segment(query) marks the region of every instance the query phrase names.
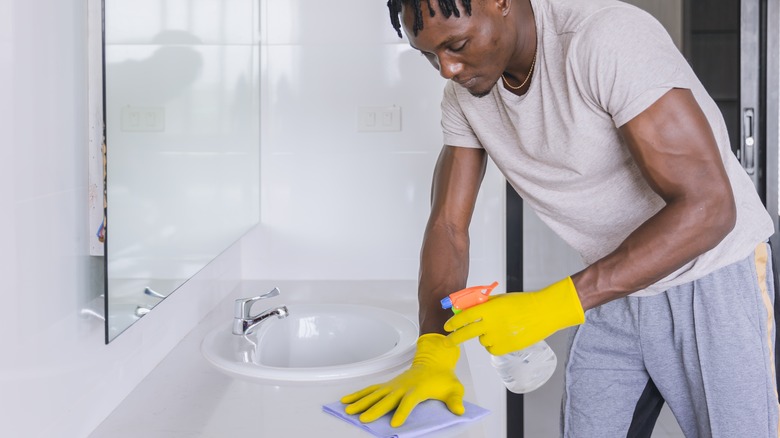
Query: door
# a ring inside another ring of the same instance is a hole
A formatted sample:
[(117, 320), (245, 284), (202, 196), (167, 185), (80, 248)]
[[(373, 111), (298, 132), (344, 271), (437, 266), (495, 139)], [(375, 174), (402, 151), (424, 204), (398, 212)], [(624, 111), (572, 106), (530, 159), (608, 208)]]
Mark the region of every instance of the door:
[(693, 69), (721, 110), (725, 119), (733, 151), (753, 181), (761, 197), (765, 200), (765, 148), (763, 130), (765, 101), (762, 97), (762, 37), (763, 27), (761, 22), (763, 5), (761, 0), (684, 0), (683, 52)]

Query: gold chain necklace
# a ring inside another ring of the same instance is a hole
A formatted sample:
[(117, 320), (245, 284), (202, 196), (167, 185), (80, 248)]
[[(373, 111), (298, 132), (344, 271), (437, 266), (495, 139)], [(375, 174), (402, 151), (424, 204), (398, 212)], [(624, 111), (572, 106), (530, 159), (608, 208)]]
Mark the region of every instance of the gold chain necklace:
[(503, 73), (501, 76), (506, 86), (513, 90), (518, 90), (525, 86), (526, 84), (529, 80), (534, 69), (535, 65), (536, 55), (536, 51), (535, 51), (531, 66), (527, 75), (524, 81), (518, 86), (512, 86), (507, 80)]

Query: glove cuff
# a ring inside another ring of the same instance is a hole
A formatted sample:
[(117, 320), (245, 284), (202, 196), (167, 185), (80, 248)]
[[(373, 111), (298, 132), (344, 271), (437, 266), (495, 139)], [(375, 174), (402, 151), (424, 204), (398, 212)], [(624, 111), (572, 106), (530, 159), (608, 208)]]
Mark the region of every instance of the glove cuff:
[(454, 369), (460, 354), (460, 347), (457, 345), (450, 345), (445, 342), (446, 336), (436, 333), (428, 333), (420, 336), (417, 342), (417, 348), (412, 365), (430, 365), (435, 364), (441, 366), (445, 366)]
[(579, 296), (570, 276), (547, 287), (548, 290), (557, 296), (561, 311), (561, 317), (562, 328), (581, 324), (585, 322), (584, 311), (580, 301)]

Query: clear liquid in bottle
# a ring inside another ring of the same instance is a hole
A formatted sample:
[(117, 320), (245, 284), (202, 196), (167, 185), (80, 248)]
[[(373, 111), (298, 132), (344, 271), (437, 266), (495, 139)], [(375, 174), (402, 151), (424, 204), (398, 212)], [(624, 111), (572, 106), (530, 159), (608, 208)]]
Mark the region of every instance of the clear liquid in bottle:
[(520, 394), (530, 392), (540, 387), (549, 380), (555, 370), (557, 363), (557, 358), (554, 352), (544, 340), (524, 349), (501, 356), (491, 356), (491, 362), (509, 391)]

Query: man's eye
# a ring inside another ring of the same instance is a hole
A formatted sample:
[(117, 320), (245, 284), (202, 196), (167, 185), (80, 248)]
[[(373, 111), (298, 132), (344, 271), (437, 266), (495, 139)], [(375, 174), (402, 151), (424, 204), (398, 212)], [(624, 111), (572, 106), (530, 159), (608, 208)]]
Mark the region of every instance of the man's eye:
[(464, 41), (460, 43), (450, 47), (450, 50), (454, 52), (458, 52), (464, 49), (467, 43), (467, 41)]

